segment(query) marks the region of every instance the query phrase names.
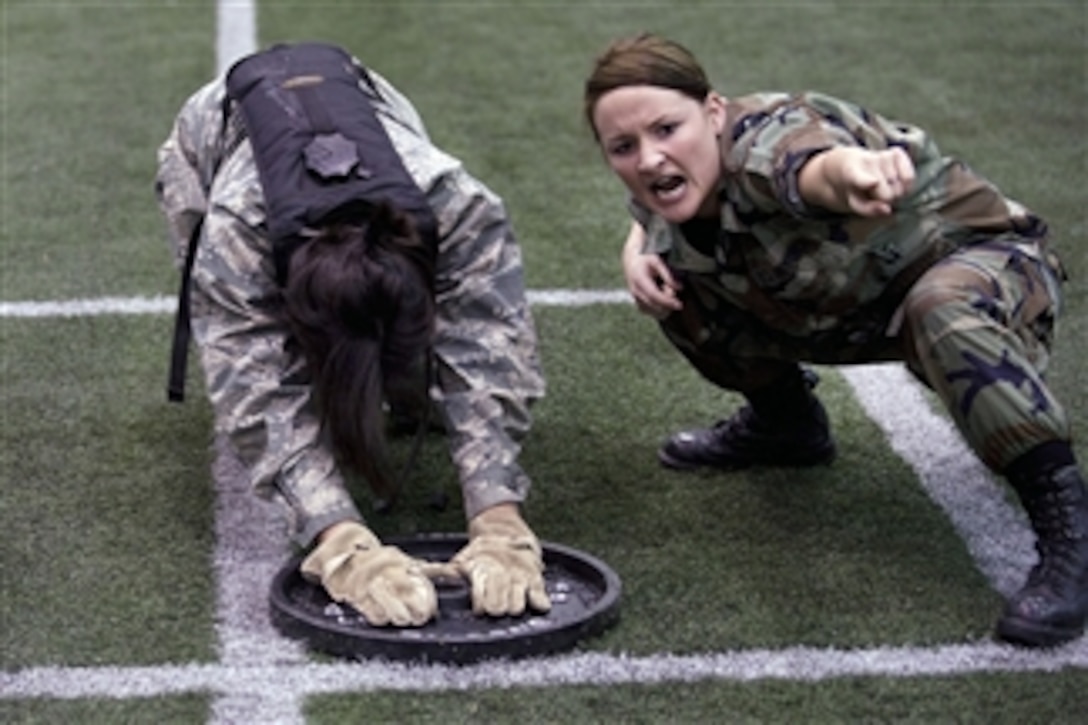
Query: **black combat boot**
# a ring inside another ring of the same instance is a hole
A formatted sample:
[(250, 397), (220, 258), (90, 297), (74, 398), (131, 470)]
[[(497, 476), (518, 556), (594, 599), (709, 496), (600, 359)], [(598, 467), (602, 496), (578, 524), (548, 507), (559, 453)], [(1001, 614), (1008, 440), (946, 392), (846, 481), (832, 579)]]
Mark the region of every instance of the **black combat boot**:
[(761, 392), (747, 396), (748, 403), (729, 418), (720, 421), (709, 428), (684, 431), (675, 434), (667, 440), (657, 453), (661, 464), (669, 468), (687, 470), (708, 467), (731, 470), (757, 465), (796, 467), (830, 463), (837, 454), (825, 409), (812, 392), (819, 379), (813, 371), (798, 369)]
[(997, 625), (997, 637), (1012, 643), (1030, 647), (1052, 647), (1077, 638), (1084, 630), (1088, 613), (1088, 495), (1083, 477), (1076, 465), (1066, 465), (1034, 478), (1010, 476), (1010, 481), (1017, 492), (1028, 514), (1037, 537), (1036, 548), (1040, 559), (1028, 576), (1027, 583), (1008, 603)]

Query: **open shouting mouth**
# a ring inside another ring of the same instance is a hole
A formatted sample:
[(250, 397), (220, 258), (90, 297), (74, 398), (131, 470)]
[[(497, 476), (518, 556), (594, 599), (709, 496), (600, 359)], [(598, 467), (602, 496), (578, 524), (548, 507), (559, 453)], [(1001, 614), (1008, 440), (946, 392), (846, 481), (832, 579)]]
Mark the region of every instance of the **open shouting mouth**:
[(680, 175), (665, 175), (657, 178), (651, 182), (649, 188), (652, 195), (661, 202), (666, 203), (674, 202), (681, 199), (686, 189), (686, 179)]

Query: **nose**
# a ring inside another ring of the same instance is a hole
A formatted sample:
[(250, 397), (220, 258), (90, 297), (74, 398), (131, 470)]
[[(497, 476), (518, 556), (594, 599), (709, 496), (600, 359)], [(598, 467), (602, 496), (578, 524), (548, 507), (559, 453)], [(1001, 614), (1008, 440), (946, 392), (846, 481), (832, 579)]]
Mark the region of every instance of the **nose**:
[(639, 146), (638, 165), (639, 171), (652, 171), (659, 167), (664, 159), (664, 155), (655, 143), (643, 141)]

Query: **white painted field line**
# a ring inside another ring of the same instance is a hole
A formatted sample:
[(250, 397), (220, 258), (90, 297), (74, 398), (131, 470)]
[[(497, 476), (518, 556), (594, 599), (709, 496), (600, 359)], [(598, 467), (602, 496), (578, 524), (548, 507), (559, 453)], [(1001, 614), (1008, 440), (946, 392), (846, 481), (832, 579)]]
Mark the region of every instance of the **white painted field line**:
[[(278, 636), (270, 622), (266, 596), (254, 596), (255, 592), (265, 593), (286, 551), (281, 527), (278, 538), (272, 515), (262, 508), (251, 491), (243, 467), (222, 440), (216, 440), (217, 456), (212, 468), (216, 487), (216, 544), (213, 556), (217, 587), (216, 627), (221, 663), (227, 667), (304, 662), (306, 656), (299, 646)], [(244, 722), (265, 722), (292, 725), (303, 723), (302, 702), (295, 689), (268, 690), (257, 697), (226, 689), (211, 705), (210, 725)], [(239, 59), (257, 50), (257, 15), (254, 0), (216, 0), (216, 70), (221, 76)], [(177, 306), (167, 299), (166, 308), (173, 310)]]
[(106, 315), (134, 315), (171, 313), (177, 309), (177, 297), (156, 296), (152, 297), (137, 296), (135, 297), (106, 297), (83, 299), (33, 301), (0, 301), (0, 318), (49, 318), (84, 317)]
[(257, 50), (257, 29), (255, 0), (216, 0), (216, 67), (219, 74), (225, 73), (234, 62)]
[[(216, 489), (215, 516), (216, 542), (213, 554), (216, 586), (216, 627), (220, 665), (227, 670), (246, 670), (252, 666), (304, 665), (309, 659), (302, 646), (280, 635), (271, 622), (267, 595), (273, 578), (287, 557), (286, 527), (276, 508), (254, 496), (242, 465), (223, 439), (218, 439), (212, 473)], [(210, 725), (246, 722), (274, 723), (285, 725), (304, 722), (302, 715), (303, 693), (293, 687), (284, 687), (264, 688), (259, 694), (224, 689), (212, 704)]]
[[(119, 315), (173, 314), (178, 306), (176, 296), (153, 296), (111, 297), (59, 300), (0, 301), (0, 318), (56, 318)], [(528, 303), (537, 306), (552, 306), (575, 307), (599, 304), (629, 303), (630, 295), (624, 290), (564, 289), (541, 289), (527, 291)]]
[(501, 661), (459, 667), (360, 662), (225, 667), (219, 664), (148, 667), (41, 667), (0, 674), (0, 698), (138, 698), (198, 692), (281, 699), (287, 692), (304, 695), (376, 691), (442, 691), (493, 688), (638, 684), (675, 682), (776, 680), (813, 682), (845, 677), (907, 677), (957, 675), (987, 672), (1056, 672), (1071, 668), (1088, 668), (1088, 648), (1077, 644), (1047, 652), (1030, 651), (988, 642), (927, 648), (884, 648), (852, 650), (802, 648), (739, 651), (699, 656), (662, 655), (630, 657), (590, 653), (534, 659), (529, 667)]

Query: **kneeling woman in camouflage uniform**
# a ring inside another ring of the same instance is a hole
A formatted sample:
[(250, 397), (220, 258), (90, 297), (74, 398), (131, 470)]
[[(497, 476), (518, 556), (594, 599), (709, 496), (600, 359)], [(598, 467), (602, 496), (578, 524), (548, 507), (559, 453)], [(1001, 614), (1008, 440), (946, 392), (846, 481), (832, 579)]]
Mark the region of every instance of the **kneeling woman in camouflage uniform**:
[(1023, 589), (1010, 600), (997, 628), (1000, 638), (1030, 646), (1052, 646), (1080, 635), (1088, 615), (1088, 497), (1071, 445), (1068, 418), (1043, 381), (1064, 273), (1048, 246), (1045, 223), (959, 162), (941, 155), (931, 138), (919, 128), (887, 120), (852, 103), (818, 94), (759, 94), (727, 99), (712, 90), (704, 70), (685, 48), (664, 38), (643, 35), (616, 41), (599, 57), (585, 86), (585, 114), (607, 162), (629, 190), (633, 222), (622, 256), (627, 284), (640, 310), (659, 320), (667, 337), (710, 382), (744, 395), (748, 405), (710, 428), (677, 433), (658, 451), (662, 464), (675, 469), (816, 464), (832, 460), (835, 448), (824, 409), (812, 391), (816, 379), (798, 363), (841, 364), (901, 359), (939, 394), (968, 442), (988, 467), (1009, 479), (1032, 520), (1040, 559)]
[[(433, 366), (433, 400), (449, 435), (451, 452), (461, 483), (470, 542), (451, 562), (471, 583), (474, 611), (496, 616), (549, 609), (540, 544), (519, 513), (530, 481), (517, 462), (520, 442), (530, 427), (530, 404), (544, 394), (533, 323), (524, 295), (521, 254), (500, 199), (431, 142), (412, 104), (387, 82), (336, 47), (278, 47), (244, 60), (188, 98), (159, 154), (157, 191), (177, 260), (189, 262), (192, 324), (217, 422), (248, 466), (257, 492), (286, 504), (298, 543), (314, 549), (302, 563), (303, 574), (322, 583), (333, 598), (356, 606), (372, 625), (421, 625), (437, 614), (437, 594), (422, 563), (383, 543), (366, 525), (344, 482), (346, 469), (361, 473), (385, 497), (391, 488), (383, 462), (383, 402), (429, 404), (421, 370)], [(262, 150), (257, 137), (290, 139), (302, 133), (306, 146)], [(268, 133), (271, 116), (287, 119)]]

